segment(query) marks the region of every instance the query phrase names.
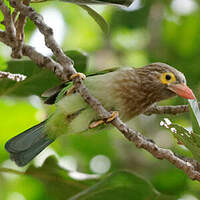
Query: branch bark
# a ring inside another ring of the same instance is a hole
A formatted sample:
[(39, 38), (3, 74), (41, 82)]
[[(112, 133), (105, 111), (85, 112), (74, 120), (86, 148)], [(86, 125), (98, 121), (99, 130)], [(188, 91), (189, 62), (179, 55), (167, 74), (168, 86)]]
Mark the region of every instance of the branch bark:
[(0, 71), (0, 80), (5, 78), (15, 81), (20, 82), (18, 81), (22, 81), (26, 79), (26, 76), (25, 76), (21, 74), (13, 74), (9, 72), (6, 72)]
[[(166, 114), (175, 115), (187, 112), (189, 112), (189, 107), (188, 105), (184, 105), (170, 106), (161, 106), (155, 105), (151, 107), (147, 110), (146, 110), (144, 114), (146, 115), (159, 114)], [(199, 102), (199, 106), (200, 108), (200, 104)]]
[[(27, 56), (34, 62), (40, 66), (47, 68), (54, 72), (62, 81), (68, 81), (70, 76), (76, 73), (76, 71), (73, 66), (73, 61), (64, 54), (62, 50), (57, 44), (54, 38), (52, 29), (46, 25), (41, 15), (38, 14), (34, 9), (29, 6), (25, 5), (19, 0), (10, 0), (11, 6), (18, 10), (23, 15), (30, 18), (44, 36), (45, 40), (46, 46), (50, 48), (56, 58), (56, 61), (53, 61), (50, 57), (46, 57), (34, 50), (31, 46), (22, 43), (22, 51), (23, 55)], [(138, 132), (130, 128), (117, 117), (116, 119), (111, 122), (128, 140), (134, 143), (138, 148), (142, 148), (148, 151), (155, 157), (159, 159), (166, 159), (178, 168), (184, 171), (191, 179), (200, 181), (200, 173), (193, 164), (198, 162), (192, 159), (185, 160), (175, 155), (172, 151), (158, 147), (157, 145), (153, 143)], [(81, 79), (78, 77), (73, 80), (76, 89), (87, 103), (97, 112), (100, 118), (106, 118), (110, 117), (111, 113), (106, 110), (101, 104), (98, 100), (91, 96), (88, 90), (84, 85)], [(4, 16), (6, 21), (5, 26), (7, 26), (6, 31), (11, 33), (12, 37), (4, 32), (0, 32), (0, 41), (13, 48), (17, 46), (16, 39), (16, 34), (14, 34), (14, 42), (10, 41), (13, 40), (13, 31), (10, 26), (12, 22), (10, 11), (3, 12), (5, 9), (5, 5), (3, 1), (4, 0), (0, 0), (0, 8)], [(178, 112), (186, 112), (188, 108), (185, 106), (171, 107), (153, 107), (148, 110), (146, 114), (156, 113), (157, 114), (166, 114), (164, 113), (172, 114), (176, 110)]]

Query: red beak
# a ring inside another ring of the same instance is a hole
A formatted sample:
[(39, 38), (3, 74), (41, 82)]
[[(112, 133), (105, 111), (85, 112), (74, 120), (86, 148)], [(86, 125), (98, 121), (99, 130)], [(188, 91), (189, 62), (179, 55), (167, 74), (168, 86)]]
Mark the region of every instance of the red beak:
[(172, 91), (178, 95), (178, 96), (188, 99), (195, 99), (195, 97), (191, 89), (185, 84), (172, 84), (168, 86), (168, 89)]

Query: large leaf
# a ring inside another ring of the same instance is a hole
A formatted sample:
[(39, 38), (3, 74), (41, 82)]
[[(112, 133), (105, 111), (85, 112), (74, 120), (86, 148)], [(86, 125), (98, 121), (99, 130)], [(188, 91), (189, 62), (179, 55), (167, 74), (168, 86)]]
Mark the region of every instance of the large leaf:
[(90, 180), (90, 179), (82, 181), (75, 180), (71, 178), (68, 174), (70, 172), (64, 169), (59, 166), (56, 159), (52, 156), (51, 156), (47, 158), (42, 167), (37, 168), (33, 166), (31, 166), (27, 169), (26, 174), (30, 175), (41, 181), (46, 187), (47, 190), (51, 197), (55, 197), (52, 199), (62, 200), (67, 199), (73, 195), (87, 188), (97, 181), (96, 180)]
[(194, 100), (188, 100), (189, 104), (190, 111), (192, 123), (193, 132), (196, 134), (199, 134), (200, 136), (200, 111), (199, 109), (197, 100), (196, 99)]
[(110, 199), (120, 200), (124, 199), (129, 200), (144, 200), (151, 199), (151, 200), (155, 199), (158, 195), (151, 184), (150, 184), (145, 180), (130, 172), (126, 171), (120, 171), (112, 174), (106, 177), (102, 180), (91, 187), (90, 188), (83, 191), (71, 198), (69, 199), (72, 200), (81, 200), (85, 199), (90, 200), (112, 200)]
[[(8, 63), (8, 67), (6, 71), (8, 71), (12, 73), (17, 73), (25, 75), (27, 77), (24, 81), (18, 82), (6, 79), (0, 80), (0, 95), (13, 96), (18, 96), (22, 97), (33, 95), (38, 95), (40, 96), (43, 92), (49, 88), (55, 87), (57, 85), (61, 83), (55, 75), (54, 73), (46, 69), (40, 68), (35, 64), (31, 61), (9, 61)], [(79, 51), (68, 51), (66, 52), (65, 52), (74, 62), (75, 67), (77, 71), (81, 72), (85, 72), (87, 67), (88, 62), (87, 55)]]
[[(85, 5), (86, 4), (114, 4), (128, 6), (135, 0), (61, 0), (64, 2), (69, 2), (77, 4)], [(49, 0), (32, 0), (31, 2), (33, 3), (37, 3), (47, 1)]]
[(184, 145), (186, 147), (190, 150), (195, 158), (199, 161), (200, 161), (200, 147), (197, 140), (194, 133), (191, 133), (184, 128), (179, 125), (175, 124), (171, 124), (170, 127), (172, 127), (176, 129), (176, 133), (174, 132), (173, 131), (174, 136), (179, 140), (177, 141), (181, 141)]
[(170, 129), (175, 138), (177, 138), (178, 142), (182, 142), (180, 143), (182, 144), (190, 150), (196, 160), (200, 161), (200, 138), (198, 134), (192, 133), (183, 127), (177, 124), (173, 124), (173, 123), (171, 124), (166, 124), (165, 127)]
[(96, 22), (100, 27), (101, 29), (105, 34), (106, 35), (110, 34), (109, 33), (109, 27), (107, 23), (103, 17), (94, 10), (91, 8), (85, 5), (80, 5), (80, 7), (84, 9)]
[[(159, 192), (170, 195), (176, 195), (186, 191), (188, 181), (187, 183), (187, 181), (188, 179), (186, 174), (182, 171), (171, 166), (171, 168), (157, 169), (156, 174), (153, 176), (152, 181), (152, 182), (154, 186)], [(171, 198), (167, 198), (169, 199), (171, 200)]]
[(27, 96), (35, 94), (35, 95), (39, 95), (45, 90), (50, 87), (52, 87), (57, 84), (59, 83), (59, 81), (53, 73), (48, 70), (42, 69), (38, 67), (37, 66), (37, 65), (30, 61), (9, 61), (7, 71), (11, 72), (12, 73), (17, 73), (25, 75), (27, 77), (24, 81), (18, 82), (6, 79), (1, 80), (0, 83), (1, 87), (0, 88), (0, 95), (6, 95), (23, 96)]
[(177, 124), (167, 124), (166, 122), (165, 126), (166, 128), (170, 128), (173, 134), (178, 140), (180, 142), (191, 151), (191, 152), (195, 158), (196, 159), (200, 162), (200, 113), (198, 103), (196, 99), (194, 100), (188, 100), (189, 104), (189, 106), (192, 122), (192, 127), (193, 131), (191, 132), (186, 129), (183, 127)]

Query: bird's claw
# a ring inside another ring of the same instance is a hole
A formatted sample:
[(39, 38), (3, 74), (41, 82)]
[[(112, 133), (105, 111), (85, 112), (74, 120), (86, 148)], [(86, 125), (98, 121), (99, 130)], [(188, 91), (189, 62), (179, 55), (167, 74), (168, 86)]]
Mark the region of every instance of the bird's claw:
[(78, 77), (83, 80), (87, 79), (86, 78), (86, 75), (82, 73), (78, 72), (78, 73), (73, 74), (70, 76), (70, 80), (72, 80), (76, 78), (77, 77)]
[[(78, 73), (80, 72), (73, 74), (70, 76), (70, 80), (72, 80), (76, 78), (77, 77), (78, 77), (83, 80), (87, 79), (86, 78), (86, 75), (82, 73)], [(73, 86), (66, 92), (66, 96), (68, 96), (75, 92), (75, 87)]]
[(66, 96), (68, 96), (74, 93), (76, 89), (75, 88), (73, 85), (68, 91), (67, 89)]
[(119, 113), (116, 111), (114, 111), (112, 112), (110, 117), (106, 119), (106, 123), (108, 123), (112, 121), (119, 116)]
[(102, 120), (100, 120), (92, 122), (89, 126), (90, 129), (95, 128), (100, 125), (104, 123), (106, 121)]
[(112, 112), (110, 117), (106, 119), (103, 119), (92, 122), (89, 126), (90, 129), (95, 128), (100, 125), (104, 123), (109, 123), (114, 120), (114, 119), (118, 117), (118, 115), (119, 115), (117, 111), (114, 111)]

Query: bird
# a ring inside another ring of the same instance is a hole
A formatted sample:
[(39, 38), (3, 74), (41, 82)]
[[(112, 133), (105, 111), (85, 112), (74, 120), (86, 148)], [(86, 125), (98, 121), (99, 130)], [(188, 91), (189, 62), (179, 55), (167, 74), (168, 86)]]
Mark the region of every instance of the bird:
[(96, 74), (88, 77), (83, 80), (91, 95), (98, 99), (101, 104), (110, 112), (114, 113), (111, 118), (105, 119), (99, 119), (95, 111), (87, 104), (76, 90), (70, 89), (69, 85), (64, 88), (57, 96), (60, 99), (55, 103), (56, 107), (55, 112), (44, 121), (23, 132), (7, 141), (5, 148), (10, 154), (10, 158), (19, 166), (24, 166), (27, 164), (58, 137), (64, 134), (73, 133), (78, 133), (86, 131), (91, 128), (96, 129), (100, 126), (102, 128), (106, 127), (106, 122), (112, 121), (118, 114), (121, 120), (126, 122), (138, 115), (145, 112), (152, 105), (162, 100), (168, 99), (177, 95), (186, 99), (196, 99), (192, 91), (186, 84), (185, 76), (179, 71), (165, 63), (154, 63), (138, 68), (134, 68), (130, 67), (113, 70), (109, 72)]

